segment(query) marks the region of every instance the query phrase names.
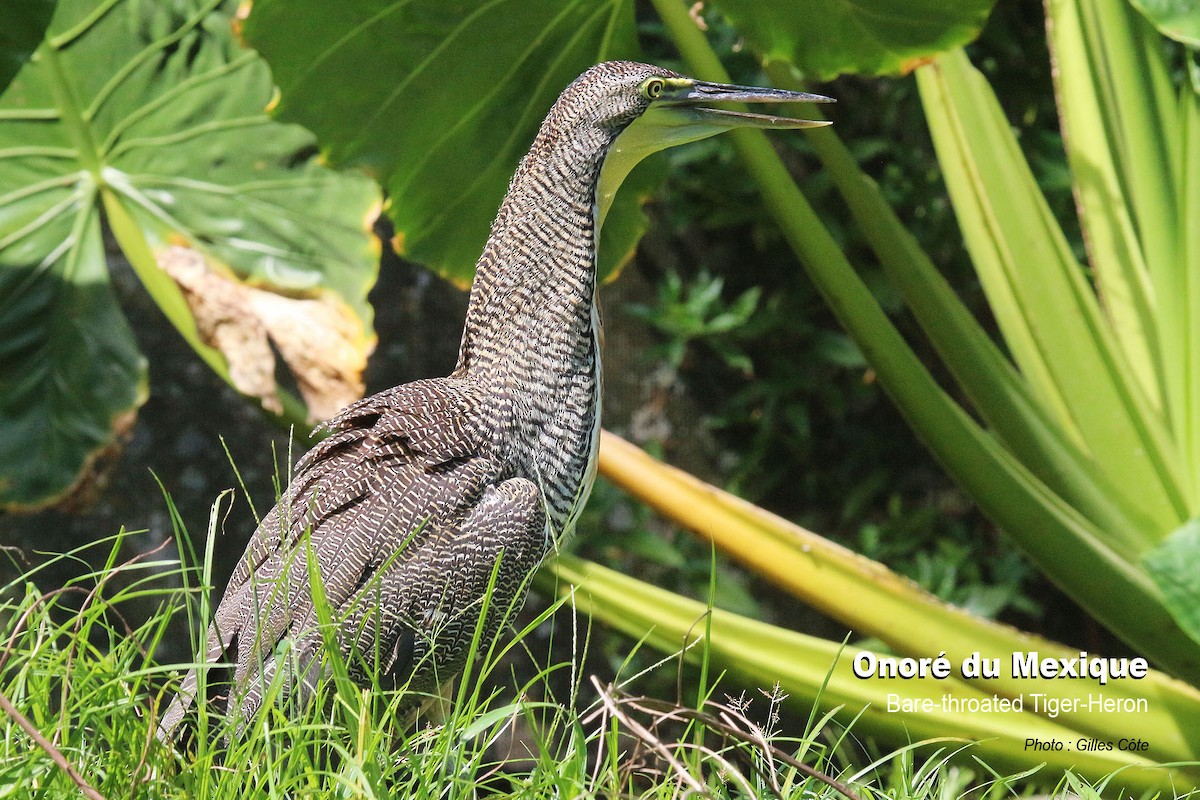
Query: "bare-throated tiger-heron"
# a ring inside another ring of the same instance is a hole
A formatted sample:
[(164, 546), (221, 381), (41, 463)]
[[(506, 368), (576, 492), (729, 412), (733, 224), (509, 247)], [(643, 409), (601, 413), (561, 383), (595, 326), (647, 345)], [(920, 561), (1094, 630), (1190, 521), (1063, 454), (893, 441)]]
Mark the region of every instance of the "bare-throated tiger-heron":
[[(210, 628), (204, 661), (232, 673), (220, 692), (207, 691), (205, 700), (247, 720), (262, 706), (266, 687), (276, 680), (278, 697), (303, 702), (322, 672), (322, 638), (310, 580), (310, 563), (316, 564), (343, 655), (417, 694), (430, 693), (461, 670), (478, 627), (486, 644), (494, 638), (504, 613), (523, 600), (528, 578), (560, 537), (569, 532), (592, 487), (599, 439), (601, 375), (595, 290), (598, 228), (617, 184), (647, 153), (737, 127), (800, 128), (822, 123), (707, 107), (720, 102), (823, 102), (828, 98), (805, 93), (701, 82), (651, 65), (610, 61), (591, 68), (566, 88), (552, 107), (510, 184), (477, 265), (457, 365), (449, 376), (401, 385), (349, 405), (324, 425), (329, 435), (301, 459), (280, 501), (261, 522), (232, 576)], [(195, 669), (186, 676), (159, 729), (163, 739), (175, 738), (199, 691)]]

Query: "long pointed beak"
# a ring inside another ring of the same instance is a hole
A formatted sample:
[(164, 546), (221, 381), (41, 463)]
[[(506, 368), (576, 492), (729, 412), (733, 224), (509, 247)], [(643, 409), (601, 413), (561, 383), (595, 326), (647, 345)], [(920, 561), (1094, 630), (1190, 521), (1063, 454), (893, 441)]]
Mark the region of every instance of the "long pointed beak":
[(602, 225), (617, 189), (634, 166), (649, 154), (670, 147), (706, 138), (735, 128), (794, 129), (821, 127), (832, 123), (827, 122), (708, 107), (711, 103), (828, 103), (836, 101), (821, 95), (777, 89), (711, 83), (687, 79), (668, 82), (662, 95), (651, 103), (648, 109), (619, 135), (610, 149), (602, 167), (597, 192), (597, 222)]
[(669, 92), (653, 104), (652, 109), (670, 110), (672, 116), (678, 115), (677, 124), (707, 123), (723, 128), (746, 127), (784, 129), (820, 127), (832, 124), (827, 121), (806, 120), (734, 110), (706, 107), (711, 103), (832, 103), (837, 101), (823, 95), (772, 88), (732, 85), (695, 81), (689, 86)]

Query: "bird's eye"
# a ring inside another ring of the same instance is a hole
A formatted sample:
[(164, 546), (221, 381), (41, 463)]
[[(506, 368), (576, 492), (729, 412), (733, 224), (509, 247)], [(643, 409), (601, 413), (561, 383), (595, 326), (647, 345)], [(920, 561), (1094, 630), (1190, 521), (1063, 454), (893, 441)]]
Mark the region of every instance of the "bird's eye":
[(643, 82), (641, 89), (641, 93), (647, 100), (654, 100), (660, 97), (665, 87), (664, 81), (658, 78), (650, 78)]

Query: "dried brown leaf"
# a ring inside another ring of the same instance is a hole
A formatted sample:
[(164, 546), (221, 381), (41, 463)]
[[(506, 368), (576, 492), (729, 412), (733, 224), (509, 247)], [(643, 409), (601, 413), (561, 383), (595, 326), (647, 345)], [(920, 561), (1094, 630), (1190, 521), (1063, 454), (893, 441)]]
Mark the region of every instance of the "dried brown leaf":
[(206, 344), (220, 351), (228, 363), (230, 380), (241, 393), (257, 398), (265, 409), (277, 414), (282, 412), (276, 379), (275, 349), (283, 357), (308, 407), (310, 421), (325, 419), (364, 393), (362, 374), (375, 340), (365, 334), (361, 320), (347, 305), (331, 295), (295, 297), (241, 283), (230, 271), (210, 262), (202, 253), (188, 247), (170, 246), (156, 254), (159, 265), (178, 285), (194, 318), (199, 337)]
[(347, 305), (328, 295), (312, 299), (297, 299), (258, 289), (248, 289), (251, 306), (290, 369), (309, 410), (311, 420), (324, 420), (334, 415), (339, 409), (362, 396), (364, 389), (362, 375), (374, 343), (364, 337), (361, 321)]

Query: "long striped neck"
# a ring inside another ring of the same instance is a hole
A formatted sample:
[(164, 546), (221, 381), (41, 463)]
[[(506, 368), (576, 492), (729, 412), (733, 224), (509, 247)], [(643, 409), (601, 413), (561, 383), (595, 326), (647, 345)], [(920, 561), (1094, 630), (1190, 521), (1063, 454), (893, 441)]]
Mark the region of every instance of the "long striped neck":
[(588, 333), (595, 278), (595, 238), (594, 223), (595, 187), (603, 158), (616, 133), (570, 117), (568, 104), (560, 99), (543, 123), (535, 141), (517, 169), (493, 225), (477, 268), (469, 303), (458, 368), (469, 371), (491, 368), (497, 356), (509, 356), (516, 339), (535, 337), (531, 342)]
[(581, 103), (568, 89), (554, 106), (514, 176), (477, 267), (456, 374), (474, 378), (486, 387), (499, 442), (516, 469), (543, 483), (555, 524), (565, 526), (582, 485), (588, 483), (599, 409), (599, 360), (594, 305), (596, 250), (594, 211), (596, 185), (603, 158), (617, 132), (580, 117), (593, 104)]

